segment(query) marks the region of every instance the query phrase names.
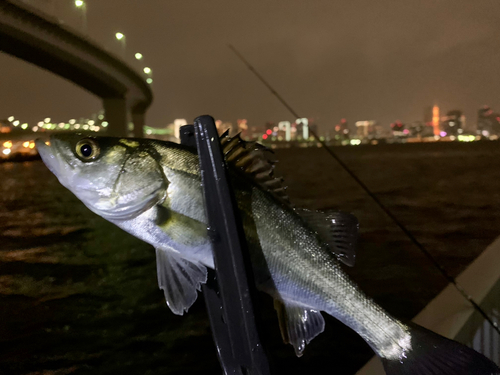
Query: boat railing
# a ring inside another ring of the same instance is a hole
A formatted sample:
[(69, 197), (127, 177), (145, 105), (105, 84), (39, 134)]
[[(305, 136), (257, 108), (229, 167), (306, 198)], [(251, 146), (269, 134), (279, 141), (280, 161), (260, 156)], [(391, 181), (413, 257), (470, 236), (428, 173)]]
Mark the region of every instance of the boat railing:
[[(500, 365), (500, 336), (490, 323), (483, 318), (480, 313), (475, 310), (467, 322), (457, 334), (455, 340), (462, 342), (488, 357), (498, 365)], [(500, 280), (493, 287), (481, 303), (482, 308), (498, 326), (500, 323)], [(500, 262), (496, 264), (500, 269)]]
[[(500, 365), (500, 335), (463, 296), (453, 285), (449, 284), (446, 288), (431, 301), (412, 321), (439, 334), (465, 344), (488, 357), (498, 365)], [(494, 324), (500, 324), (500, 236), (494, 241), (455, 279), (490, 317)], [(356, 375), (381, 375), (385, 374), (380, 361), (375, 356), (362, 368), (358, 371)]]

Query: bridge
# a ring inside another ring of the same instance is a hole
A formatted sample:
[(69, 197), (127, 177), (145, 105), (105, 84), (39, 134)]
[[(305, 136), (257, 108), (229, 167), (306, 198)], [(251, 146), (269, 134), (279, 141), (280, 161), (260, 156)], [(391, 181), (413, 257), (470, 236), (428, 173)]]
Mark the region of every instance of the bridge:
[(0, 51), (4, 52), (39, 66), (69, 80), (87, 90), (102, 99), (106, 120), (109, 124), (107, 134), (115, 136), (127, 136), (130, 119), (134, 126), (134, 136), (143, 137), (143, 127), (145, 123), (145, 113), (152, 101), (152, 93), (150, 87), (142, 76), (118, 58), (114, 56), (79, 33), (61, 25), (59, 21), (42, 13), (37, 9), (15, 0), (0, 0)]

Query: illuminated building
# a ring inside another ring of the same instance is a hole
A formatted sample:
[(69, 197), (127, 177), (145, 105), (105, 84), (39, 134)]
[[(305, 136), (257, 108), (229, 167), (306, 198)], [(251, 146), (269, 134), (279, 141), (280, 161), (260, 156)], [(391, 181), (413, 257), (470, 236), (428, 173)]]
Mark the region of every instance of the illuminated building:
[(433, 137), (434, 135), (434, 129), (432, 126), (432, 121), (424, 122), (416, 121), (409, 126), (409, 136), (412, 137)]
[(271, 130), (271, 134), (266, 135), (274, 137), (278, 140), (283, 141), (293, 141), (298, 140), (298, 141), (310, 139), (310, 129), (313, 130), (316, 125), (306, 118), (298, 118), (295, 122), (291, 122), (286, 120), (278, 122), (277, 126), (271, 122), (266, 123), (266, 128)]
[(306, 118), (297, 118), (295, 122), (296, 127), (297, 131), (297, 137), (298, 137), (304, 140), (308, 140), (309, 138), (309, 120)]
[(368, 120), (370, 121), (358, 121), (355, 123), (357, 136), (362, 139), (374, 139), (379, 138), (380, 134), (380, 130), (378, 126), (377, 125), (376, 121), (372, 120)]
[(391, 128), (393, 136), (393, 137), (397, 138), (401, 138), (408, 137), (410, 133), (410, 130), (405, 128), (405, 126), (401, 121), (397, 120), (397, 121), (391, 124)]
[(291, 123), (288, 121), (282, 121), (278, 123), (278, 130), (280, 131), (284, 131), (285, 133), (285, 141), (287, 141), (287, 142), (291, 141)]
[(432, 111), (432, 124), (434, 131), (434, 135), (438, 135), (440, 134), (440, 130), (439, 126), (440, 122), (439, 111), (439, 107), (436, 105), (434, 105)]
[(180, 139), (180, 127), (187, 124), (187, 123), (186, 119), (175, 119), (174, 122), (174, 136), (179, 139)]
[(336, 140), (337, 141), (347, 140), (349, 139), (349, 135), (350, 133), (347, 120), (343, 117), (340, 122), (340, 123), (336, 124), (334, 128), (334, 133), (332, 138)]
[(241, 138), (246, 139), (247, 139), (248, 135), (248, 124), (247, 119), (238, 119), (237, 122), (238, 133), (240, 133)]
[(480, 109), (478, 110), (477, 127), (477, 134), (481, 136), (486, 137), (496, 136), (500, 135), (500, 114), (494, 112), (489, 106), (485, 105)]
[(465, 118), (460, 110), (453, 110), (448, 112), (446, 116), (443, 118), (442, 127), (444, 132), (449, 136), (458, 136), (464, 132), (463, 126), (464, 128)]

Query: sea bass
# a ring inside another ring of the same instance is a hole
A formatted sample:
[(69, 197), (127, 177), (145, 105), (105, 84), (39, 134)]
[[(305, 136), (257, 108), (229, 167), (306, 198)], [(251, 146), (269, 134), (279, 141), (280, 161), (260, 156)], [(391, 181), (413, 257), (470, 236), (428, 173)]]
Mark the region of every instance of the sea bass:
[[(290, 204), (279, 179), (272, 177), (272, 164), (265, 156), (263, 146), (242, 141), (239, 136), (231, 138), (226, 134), (221, 139), (248, 245), (257, 288), (274, 298), (284, 339), (294, 346), (297, 355), (301, 354), (306, 344), (325, 329), (321, 311), (331, 315), (358, 333), (382, 360), (387, 374), (500, 374), (500, 369), (492, 362), (470, 348), (442, 337), (414, 324), (405, 324), (392, 317), (363, 293), (342, 269), (341, 262), (352, 263), (358, 223), (351, 215), (338, 212), (322, 213), (296, 209)], [(171, 311), (180, 316), (195, 302), (200, 285), (207, 281), (207, 268), (214, 268), (211, 243), (207, 231), (207, 222), (197, 153), (195, 149), (173, 143), (146, 139), (92, 137), (77, 135), (52, 135), (49, 145), (39, 140), (36, 144), (43, 161), (65, 187), (74, 193), (89, 209), (133, 235), (154, 246), (156, 250), (158, 281)]]

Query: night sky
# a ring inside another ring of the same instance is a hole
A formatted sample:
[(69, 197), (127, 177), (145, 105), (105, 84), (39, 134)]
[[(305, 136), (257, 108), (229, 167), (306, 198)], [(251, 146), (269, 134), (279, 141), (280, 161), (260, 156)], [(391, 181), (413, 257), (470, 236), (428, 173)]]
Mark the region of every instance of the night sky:
[[(475, 124), (477, 108), (486, 103), (499, 112), (500, 74), (500, 21), (500, 2), (492, 0), (421, 0), (417, 1), (329, 0), (244, 1), (226, 0), (87, 0), (87, 20), (89, 37), (112, 52), (120, 54), (120, 43), (113, 38), (116, 31), (126, 34), (126, 60), (139, 68), (133, 57), (135, 51), (144, 54), (144, 64), (152, 68), (154, 101), (147, 114), (147, 125), (163, 127), (177, 118), (185, 118), (189, 121), (201, 114), (210, 114), (218, 119), (235, 122), (239, 118), (247, 118), (250, 124), (294, 119), (287, 111), (226, 46), (231, 42), (261, 73), (302, 117), (313, 117), (324, 129), (345, 117), (352, 124), (358, 120), (375, 120), (386, 126), (398, 119), (404, 122), (423, 120), (424, 108), (437, 103), (443, 112), (459, 108), (466, 113), (468, 127)], [(33, 123), (50, 116), (56, 122), (87, 116), (101, 109), (100, 100), (72, 83), (39, 68), (5, 54), (0, 54), (1, 79), (0, 118), (11, 116)], [(83, 32), (81, 14), (74, 8), (72, 0), (31, 0), (44, 10), (61, 19), (68, 25)]]

